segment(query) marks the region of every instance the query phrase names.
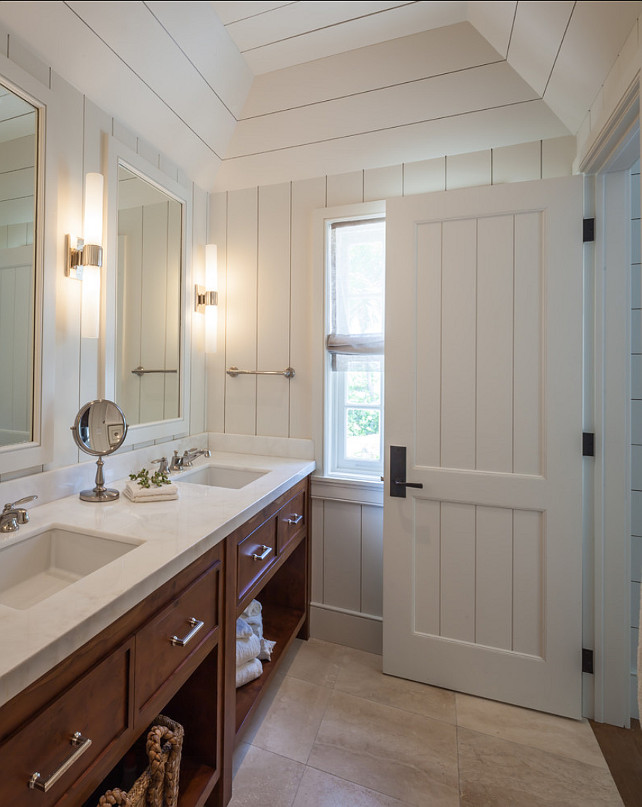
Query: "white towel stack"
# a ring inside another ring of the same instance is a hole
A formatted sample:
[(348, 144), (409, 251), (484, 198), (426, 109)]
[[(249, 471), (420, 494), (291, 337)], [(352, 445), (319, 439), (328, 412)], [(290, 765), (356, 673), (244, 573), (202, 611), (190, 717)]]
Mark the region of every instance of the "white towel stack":
[(236, 625), (236, 686), (237, 688), (259, 677), (262, 673), (262, 664), (258, 657), (260, 653), (260, 639), (253, 633), (252, 629), (243, 618), (238, 618)]
[(136, 481), (127, 481), (123, 491), (125, 496), (134, 502), (144, 502), (173, 500), (178, 499), (178, 487), (173, 483), (159, 487), (155, 486), (148, 488), (143, 488)]
[(244, 611), (240, 618), (246, 621), (255, 635), (259, 638), (261, 647), (258, 658), (264, 661), (270, 661), (272, 651), (276, 642), (264, 638), (263, 634), (262, 607), (260, 602), (253, 600)]
[(263, 638), (262, 605), (254, 599), (236, 622), (236, 684), (237, 688), (259, 677), (262, 673), (262, 667), (261, 660), (269, 661), (275, 642)]

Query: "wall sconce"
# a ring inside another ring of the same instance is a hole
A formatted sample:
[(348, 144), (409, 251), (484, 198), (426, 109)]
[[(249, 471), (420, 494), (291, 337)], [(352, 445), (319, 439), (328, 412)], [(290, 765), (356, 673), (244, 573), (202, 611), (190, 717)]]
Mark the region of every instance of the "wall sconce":
[(103, 176), (98, 173), (87, 173), (85, 181), (85, 191), (83, 221), (84, 239), (68, 235), (66, 271), (67, 276), (82, 280), (81, 335), (86, 338), (99, 338), (101, 277), (100, 268), (102, 264), (103, 252), (102, 243), (103, 207)]
[(217, 245), (208, 243), (205, 247), (206, 277), (206, 287), (195, 285), (195, 311), (205, 314), (205, 353), (214, 353), (217, 349), (218, 310), (217, 253)]

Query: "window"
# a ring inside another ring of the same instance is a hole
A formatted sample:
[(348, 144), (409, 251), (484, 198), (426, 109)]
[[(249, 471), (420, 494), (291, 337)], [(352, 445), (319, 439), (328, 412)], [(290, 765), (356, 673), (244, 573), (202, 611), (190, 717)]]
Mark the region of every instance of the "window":
[(326, 438), (327, 466), (329, 474), (336, 474), (380, 477), (382, 472), (383, 446), (383, 352), (385, 269), (385, 219), (377, 218), (327, 221), (326, 227), (326, 392)]

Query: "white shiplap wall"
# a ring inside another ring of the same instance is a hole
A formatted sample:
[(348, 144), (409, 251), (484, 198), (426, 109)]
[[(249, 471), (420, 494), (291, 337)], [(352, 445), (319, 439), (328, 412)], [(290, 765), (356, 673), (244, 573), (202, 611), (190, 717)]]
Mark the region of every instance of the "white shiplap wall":
[[(575, 152), (575, 139), (569, 137), (380, 168), (214, 194), (210, 196), (208, 240), (218, 245), (220, 302), (218, 352), (208, 358), (207, 430), (271, 436), (314, 438), (318, 468), (322, 469), (323, 409), (322, 314), (323, 281), (314, 254), (313, 213), (320, 209), (469, 186), (533, 180), (570, 174)], [(312, 629), (315, 635), (377, 652), (381, 645), (381, 567), (383, 490), (381, 484), (361, 485), (320, 479), (313, 481)], [(291, 382), (280, 376), (228, 376), (224, 370), (232, 366), (250, 370), (279, 370), (292, 365), (297, 374)]]
[(642, 300), (640, 243), (641, 245), (640, 220), (641, 215), (640, 200), (640, 161), (631, 169), (631, 317), (632, 321), (631, 336), (631, 459), (631, 509), (631, 690), (631, 717), (639, 718), (637, 691), (638, 682), (637, 671), (637, 657), (639, 634), (640, 599), (642, 575), (642, 349), (641, 334)]
[[(45, 465), (8, 470), (0, 475), (0, 481), (92, 460), (79, 452), (70, 436), (69, 429), (81, 404), (98, 397), (104, 386), (101, 377), (100, 342), (82, 338), (80, 328), (80, 283), (64, 276), (66, 234), (82, 232), (82, 211), (84, 176), (86, 172), (107, 172), (107, 138), (112, 136), (173, 179), (191, 187), (193, 200), (193, 232), (186, 235), (197, 245), (204, 245), (207, 213), (207, 194), (188, 180), (182, 171), (128, 126), (105, 112), (59, 75), (24, 43), (0, 29), (0, 81), (5, 78), (46, 105), (44, 224), (44, 290), (49, 326), (45, 333), (43, 372), (46, 394), (43, 406), (43, 429), (50, 446), (49, 459)], [(205, 365), (201, 335), (195, 322), (191, 355), (191, 434), (202, 433), (205, 425)], [(197, 281), (204, 272), (203, 247), (194, 250), (194, 276)], [(149, 90), (150, 110), (156, 100)], [(106, 249), (105, 266), (113, 260)]]

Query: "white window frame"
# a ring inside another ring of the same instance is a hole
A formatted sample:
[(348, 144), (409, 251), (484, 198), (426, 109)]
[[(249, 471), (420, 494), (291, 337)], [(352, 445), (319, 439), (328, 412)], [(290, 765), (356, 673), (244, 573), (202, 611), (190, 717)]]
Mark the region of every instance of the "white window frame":
[(380, 480), (383, 471), (384, 451), (383, 433), (384, 429), (384, 384), (383, 369), (379, 405), (364, 405), (357, 408), (371, 408), (379, 411), (380, 423), (380, 462), (347, 459), (344, 454), (346, 413), (351, 406), (345, 402), (345, 374), (332, 370), (332, 355), (325, 347), (325, 341), (331, 330), (331, 308), (329, 303), (331, 290), (330, 255), (330, 235), (332, 224), (337, 222), (362, 221), (385, 218), (385, 207), (382, 203), (368, 204), (368, 210), (350, 213), (344, 210), (336, 215), (329, 215), (334, 211), (327, 211), (323, 221), (324, 327), (324, 431), (325, 435), (323, 465), (326, 476), (353, 479)]

